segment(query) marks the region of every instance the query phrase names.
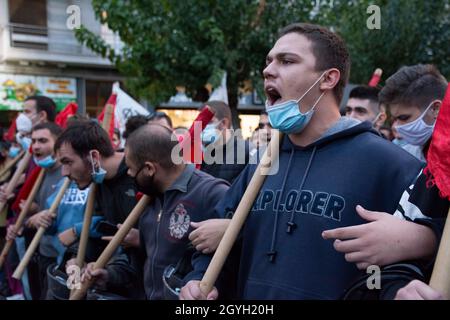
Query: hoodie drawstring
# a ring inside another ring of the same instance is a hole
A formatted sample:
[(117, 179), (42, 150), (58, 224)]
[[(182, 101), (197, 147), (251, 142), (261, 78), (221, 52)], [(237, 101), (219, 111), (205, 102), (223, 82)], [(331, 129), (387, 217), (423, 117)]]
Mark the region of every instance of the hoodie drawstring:
[[(310, 170), (311, 165), (316, 151), (316, 147), (314, 147), (307, 166), (303, 177), (299, 188), (300, 193), (302, 190), (307, 177)], [(297, 226), (294, 221), (295, 219), (294, 208), (291, 213), (290, 219), (287, 223), (287, 228), (286, 232), (290, 234), (292, 233), (292, 232)]]
[[(276, 240), (278, 224), (279, 208), (278, 204), (275, 214), (275, 218), (273, 231), (271, 245), (270, 250), (267, 254), (270, 262), (274, 262), (276, 257), (277, 252), (275, 249)], [(291, 149), (291, 153), (289, 159), (286, 171), (283, 179), (282, 186), (280, 194), (279, 201), (281, 201), (283, 195), (292, 161), (295, 151), (294, 149)], [(300, 185), (299, 190), (302, 190), (307, 177), (310, 170), (311, 165), (315, 155), (316, 147), (314, 147)], [(291, 233), (296, 227), (294, 220), (295, 217), (294, 208), (291, 213), (290, 219), (287, 223), (288, 227), (287, 228), (287, 233)]]
[[(275, 244), (277, 231), (278, 221), (279, 206), (277, 206), (275, 217), (274, 225), (270, 251), (266, 253), (269, 257), (269, 262), (274, 262), (277, 252), (275, 249)], [(281, 197), (283, 193), (286, 183), (292, 159), (294, 155), (294, 150), (292, 147), (290, 156), (288, 162), (287, 168), (283, 179), (281, 191), (279, 200), (281, 201)]]

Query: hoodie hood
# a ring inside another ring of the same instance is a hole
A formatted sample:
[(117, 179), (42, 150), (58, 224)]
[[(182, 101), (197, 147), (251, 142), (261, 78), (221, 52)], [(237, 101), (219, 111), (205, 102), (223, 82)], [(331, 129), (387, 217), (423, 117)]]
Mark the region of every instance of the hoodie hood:
[(366, 121), (362, 122), (358, 120), (347, 117), (341, 117), (337, 122), (322, 135), (319, 139), (312, 143), (304, 147), (293, 144), (286, 134), (283, 140), (281, 147), (281, 151), (290, 151), (292, 148), (298, 150), (306, 150), (311, 148), (318, 147), (328, 144), (336, 140), (353, 136), (355, 136), (364, 132), (370, 132), (378, 136), (380, 136), (378, 132), (374, 129), (371, 123)]

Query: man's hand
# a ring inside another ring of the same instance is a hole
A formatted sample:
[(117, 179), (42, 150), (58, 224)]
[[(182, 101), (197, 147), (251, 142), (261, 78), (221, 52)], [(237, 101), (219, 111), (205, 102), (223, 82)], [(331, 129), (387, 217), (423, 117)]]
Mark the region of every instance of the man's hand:
[[(39, 209), (38, 203), (32, 202), (28, 211), (28, 215), (36, 213)], [(20, 211), (21, 209), (22, 211), (25, 206), (26, 201), (27, 200), (23, 199), (21, 201), (20, 199), (19, 205)]]
[(69, 228), (71, 229), (68, 229), (59, 234), (58, 237), (60, 241), (63, 245), (67, 247), (69, 246), (76, 241), (77, 237), (74, 228)]
[(23, 231), (23, 228), (20, 229), (19, 232), (16, 232), (15, 229), (15, 225), (9, 225), (7, 229), (7, 233), (5, 238), (8, 242), (9, 241), (15, 240), (16, 237), (21, 235)]
[(28, 219), (27, 225), (28, 227), (32, 227), (37, 229), (40, 227), (49, 228), (52, 223), (53, 217), (54, 217), (48, 210), (44, 210), (32, 216)]
[(196, 229), (189, 234), (189, 238), (195, 247), (197, 251), (201, 251), (202, 253), (206, 254), (214, 252), (217, 248), (230, 222), (230, 219), (210, 219), (205, 221), (197, 222), (191, 222), (191, 226)]
[(182, 287), (179, 295), (179, 299), (182, 300), (216, 300), (218, 297), (218, 292), (216, 287), (213, 287), (212, 291), (207, 295), (203, 294), (200, 289), (200, 281), (196, 280), (191, 280), (183, 287)]
[(99, 268), (94, 270), (94, 262), (90, 262), (87, 266), (81, 278), (81, 282), (89, 281), (92, 280), (94, 281), (96, 286), (97, 286), (101, 289), (105, 290), (106, 288), (109, 277), (108, 271), (105, 269)]
[[(70, 275), (70, 273), (68, 271), (69, 267), (72, 266), (76, 265), (76, 258), (72, 258), (67, 261), (65, 266), (66, 274)], [(86, 263), (84, 263), (82, 269), (81, 267), (80, 275), (82, 275), (85, 271), (86, 267)]]
[(428, 258), (434, 254), (437, 246), (437, 240), (432, 230), (428, 227), (404, 220), (398, 218), (387, 213), (371, 211), (365, 209), (358, 205), (355, 209), (361, 217), (370, 222), (365, 224), (323, 231), (322, 236), (325, 239), (336, 239), (334, 242), (334, 248), (338, 251), (344, 253), (346, 261), (355, 263), (359, 269), (365, 269), (371, 265), (375, 265), (382, 266), (406, 260)]
[[(140, 246), (139, 231), (138, 229), (134, 228), (132, 228), (128, 233), (123, 240), (121, 244), (124, 248), (134, 247), (138, 248)], [(107, 241), (111, 241), (113, 237), (114, 236), (105, 236), (100, 239)], [(120, 229), (122, 226), (122, 224), (118, 224), (117, 227)]]
[(442, 294), (432, 288), (426, 284), (418, 280), (413, 280), (406, 286), (402, 288), (398, 291), (396, 295), (395, 300), (444, 300)]
[(0, 202), (5, 203), (9, 200), (15, 197), (15, 194), (13, 193), (7, 194), (6, 191), (8, 184), (7, 182), (0, 187)]

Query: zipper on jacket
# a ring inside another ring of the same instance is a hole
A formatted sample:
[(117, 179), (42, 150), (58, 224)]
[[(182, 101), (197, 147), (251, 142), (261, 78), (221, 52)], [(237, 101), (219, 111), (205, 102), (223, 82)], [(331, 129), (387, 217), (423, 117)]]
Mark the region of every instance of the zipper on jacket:
[(152, 300), (154, 292), (155, 292), (155, 286), (154, 267), (156, 256), (158, 249), (158, 243), (160, 227), (160, 223), (162, 212), (162, 208), (161, 208), (158, 214), (157, 219), (157, 224), (156, 239), (156, 243), (155, 248), (152, 259), (151, 273), (152, 277), (152, 283), (153, 285), (151, 293), (149, 299)]

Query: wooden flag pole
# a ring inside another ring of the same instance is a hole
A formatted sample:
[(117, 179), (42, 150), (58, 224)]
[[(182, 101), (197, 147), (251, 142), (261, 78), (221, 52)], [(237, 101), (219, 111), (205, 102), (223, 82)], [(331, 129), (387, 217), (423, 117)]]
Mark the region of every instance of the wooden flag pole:
[[(14, 174), (10, 180), (7, 187), (5, 191), (6, 195), (7, 195), (11, 194), (16, 187), (21, 176), (27, 167), (31, 159), (32, 155), (30, 152), (26, 152), (25, 156), (24, 156), (22, 161), (19, 166), (14, 173)], [(0, 211), (1, 213), (3, 209), (6, 203), (7, 202), (0, 202)]]
[[(94, 265), (94, 269), (104, 268), (111, 258), (114, 253), (120, 245), (128, 233), (134, 226), (145, 209), (148, 205), (150, 201), (150, 197), (144, 195), (139, 201), (128, 216), (122, 225), (118, 230), (112, 239), (97, 260)], [(92, 284), (94, 280), (83, 282), (80, 289), (73, 289), (69, 300), (80, 300), (85, 296), (87, 291)]]
[(254, 173), (228, 226), (203, 278), (200, 283), (200, 289), (206, 296), (212, 289), (222, 268), (243, 225), (265, 179), (274, 163), (278, 162), (279, 150), (279, 144), (283, 136), (281, 132), (273, 129), (272, 139)]
[[(34, 199), (40, 187), (44, 177), (46, 169), (42, 169), (39, 174), (27, 199), (20, 213), (14, 226), (14, 231), (18, 232), (22, 226)], [(14, 241), (9, 239), (5, 244), (5, 245), (0, 255), (0, 268), (1, 268), (6, 258), (8, 253), (12, 246)]]
[(18, 156), (17, 155), (14, 159), (10, 160), (0, 172), (0, 178), (4, 175), (16, 165), (19, 160), (24, 156), (25, 152), (23, 151), (21, 151)]
[(450, 208), (447, 216), (445, 225), (439, 247), (433, 270), (430, 282), (430, 286), (434, 289), (439, 292), (443, 295), (444, 299), (450, 299)]
[[(20, 280), (30, 260), (37, 248), (41, 239), (44, 234), (46, 228), (41, 226), (36, 233), (32, 241), (28, 247), (26, 252), (12, 276), (14, 278)], [(64, 182), (54, 200), (49, 210), (49, 213), (54, 216), (56, 216), (57, 209), (63, 197), (65, 192), (70, 184), (70, 178), (65, 178)]]

